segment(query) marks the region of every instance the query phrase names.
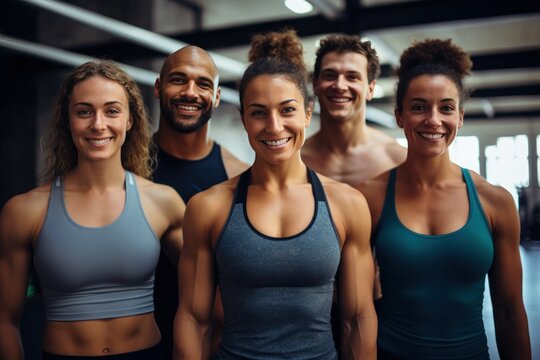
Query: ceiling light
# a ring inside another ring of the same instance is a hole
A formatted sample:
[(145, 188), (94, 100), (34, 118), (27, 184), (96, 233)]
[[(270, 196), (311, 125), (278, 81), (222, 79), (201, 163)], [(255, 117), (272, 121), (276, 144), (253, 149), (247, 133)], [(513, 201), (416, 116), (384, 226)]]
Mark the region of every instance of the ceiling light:
[(304, 0), (285, 0), (284, 2), (285, 6), (295, 13), (302, 14), (308, 13), (312, 11), (313, 7), (308, 1)]

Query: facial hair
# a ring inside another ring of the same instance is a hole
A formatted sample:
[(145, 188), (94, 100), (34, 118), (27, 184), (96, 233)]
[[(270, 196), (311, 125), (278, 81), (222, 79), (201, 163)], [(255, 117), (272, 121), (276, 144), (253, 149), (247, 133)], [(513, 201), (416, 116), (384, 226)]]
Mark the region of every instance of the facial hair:
[[(213, 106), (210, 106), (207, 110), (202, 112), (202, 113), (195, 123), (189, 124), (185, 124), (181, 121), (177, 121), (174, 112), (162, 101), (160, 101), (160, 105), (161, 115), (170, 125), (175, 131), (182, 133), (192, 133), (197, 131), (203, 127), (210, 119), (212, 115), (213, 111)], [(203, 105), (206, 106), (206, 104)]]

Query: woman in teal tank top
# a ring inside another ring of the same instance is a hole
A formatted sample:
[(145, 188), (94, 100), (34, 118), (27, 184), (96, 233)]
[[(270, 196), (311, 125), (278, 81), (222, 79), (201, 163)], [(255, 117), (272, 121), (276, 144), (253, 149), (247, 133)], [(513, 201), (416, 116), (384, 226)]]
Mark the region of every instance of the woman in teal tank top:
[(398, 126), (402, 128), (408, 142), (407, 160), (395, 169), (362, 185), (361, 189), (369, 202), (373, 227), (372, 240), (380, 273), (382, 296), (376, 303), (379, 322), (378, 343), (378, 358), (419, 360), (454, 359), (484, 360), (489, 356), (482, 316), (482, 309), (485, 279), (488, 275), (493, 306), (498, 348), (501, 359), (531, 359), (527, 319), (522, 299), (522, 275), (519, 251), (519, 224), (517, 212), (511, 195), (501, 187), (492, 185), (477, 174), (461, 168), (450, 160), (448, 149), (463, 124), (465, 94), (461, 80), (470, 72), (472, 64), (468, 55), (449, 40), (426, 40), (414, 44), (401, 54), (395, 113)]

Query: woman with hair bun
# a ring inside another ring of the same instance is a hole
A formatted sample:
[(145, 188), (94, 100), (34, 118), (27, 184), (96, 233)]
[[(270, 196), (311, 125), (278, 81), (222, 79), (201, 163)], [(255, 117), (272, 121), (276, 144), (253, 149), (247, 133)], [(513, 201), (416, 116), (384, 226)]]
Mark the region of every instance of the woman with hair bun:
[[(255, 160), (251, 168), (239, 176), (211, 188), (194, 196), (187, 205), (184, 229), (185, 248), (180, 263), (180, 303), (175, 322), (176, 359), (208, 359), (210, 355), (210, 324), (216, 286), (221, 288), (224, 316), (222, 339), (215, 359), (306, 359), (330, 360), (341, 359), (375, 359), (376, 316), (372, 300), (372, 291), (374, 267), (369, 240), (371, 225), (367, 204), (361, 193), (349, 186), (315, 174), (301, 161), (300, 152), (311, 117), (306, 84), (307, 75), (302, 60), (302, 50), (294, 31), (281, 32), (255, 37), (250, 54), (251, 64), (244, 73), (240, 85), (240, 114), (250, 143), (255, 152)], [(334, 344), (330, 319), (335, 280), (340, 282), (338, 297), (343, 342)]]
[(414, 44), (401, 54), (396, 100), (395, 116), (408, 141), (407, 160), (398, 167), (367, 183), (361, 189), (370, 204), (373, 229), (372, 239), (380, 272), (382, 296), (377, 305), (379, 323), (378, 342), (378, 359), (448, 359), (490, 359), (482, 316), (484, 285), (487, 274), (493, 307), (498, 349), (501, 359), (531, 359), (527, 319), (522, 299), (522, 273), (519, 250), (519, 221), (513, 198), (504, 188), (490, 184), (479, 175), (452, 162), (447, 151), (463, 124), (465, 92), (462, 81), (473, 66), (468, 55), (449, 40), (428, 39)]

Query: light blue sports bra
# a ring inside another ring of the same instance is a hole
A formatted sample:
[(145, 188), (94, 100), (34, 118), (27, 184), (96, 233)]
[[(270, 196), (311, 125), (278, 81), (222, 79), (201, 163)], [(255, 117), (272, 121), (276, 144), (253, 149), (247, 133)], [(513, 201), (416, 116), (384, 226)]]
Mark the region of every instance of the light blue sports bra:
[(48, 321), (78, 321), (123, 317), (153, 312), (154, 308), (153, 297), (154, 271), (160, 254), (160, 243), (144, 215), (140, 202), (137, 188), (133, 174), (126, 172), (125, 188), (126, 196), (124, 208), (121, 214), (113, 223), (103, 227), (85, 227), (74, 222), (67, 213), (64, 202), (64, 188), (62, 179), (58, 177), (52, 184), (47, 214), (36, 244), (34, 259), (35, 266), (41, 282)]

